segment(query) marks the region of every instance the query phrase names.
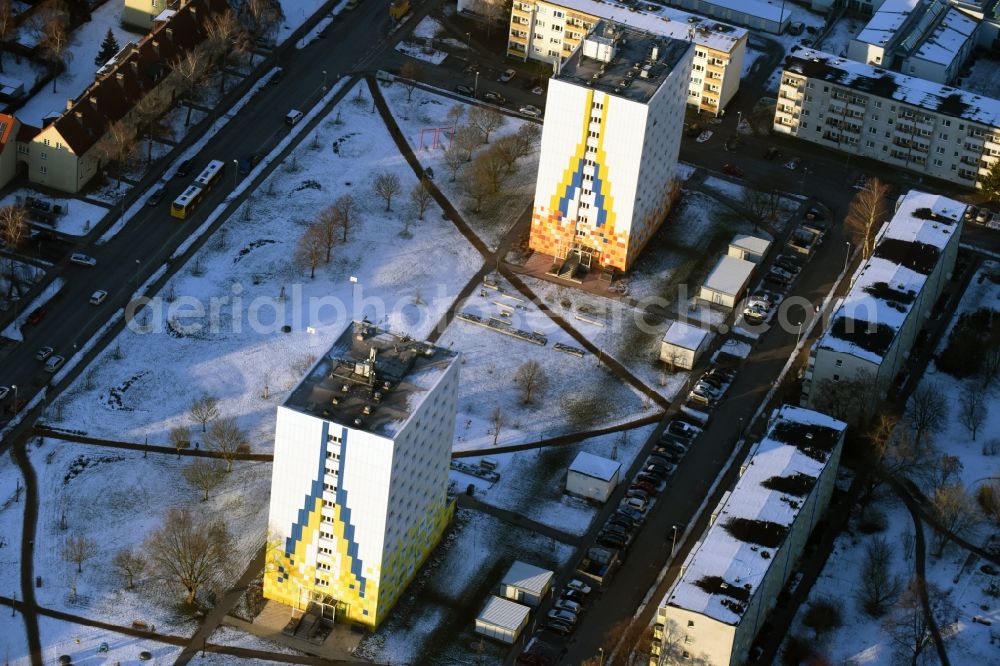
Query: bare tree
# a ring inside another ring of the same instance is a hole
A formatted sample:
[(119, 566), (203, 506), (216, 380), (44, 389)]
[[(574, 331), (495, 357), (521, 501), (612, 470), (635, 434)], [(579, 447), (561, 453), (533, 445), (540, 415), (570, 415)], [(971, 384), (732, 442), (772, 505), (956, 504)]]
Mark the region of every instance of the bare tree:
[(199, 86), (209, 74), (209, 63), (206, 51), (195, 48), (186, 51), (172, 63), (172, 70), (167, 83), (174, 96), (178, 96), (185, 100), (188, 107), (185, 123), (185, 127), (189, 126), (191, 118), (192, 104), (192, 99)]
[(373, 184), (373, 190), (376, 195), (386, 201), (386, 211), (391, 211), (391, 201), (401, 190), (401, 183), (399, 178), (395, 173), (389, 172), (382, 172), (376, 175)]
[(6, 245), (12, 249), (16, 249), (23, 243), (27, 236), (29, 229), (27, 222), (27, 212), (23, 207), (13, 204), (0, 208), (0, 238)]
[(489, 144), (490, 135), (506, 123), (506, 117), (497, 110), (491, 107), (479, 106), (473, 106), (468, 112), (469, 124), (482, 134), (483, 143)]
[(407, 102), (411, 101), (411, 97), (416, 83), (422, 78), (423, 72), (422, 68), (414, 61), (408, 59), (401, 67), (399, 73), (401, 82), (407, 92)]
[(458, 149), (465, 157), (466, 162), (471, 161), (474, 150), (482, 144), (482, 133), (477, 129), (469, 125), (464, 125), (457, 128), (453, 135), (451, 149)]
[(775, 191), (767, 192), (750, 188), (745, 188), (741, 201), (744, 216), (752, 223), (755, 233), (762, 225), (774, 220), (777, 216), (780, 199)]
[(271, 40), (284, 19), (284, 15), (280, 0), (246, 0), (239, 5), (239, 19), (253, 37), (264, 40)]
[(156, 87), (140, 99), (133, 108), (138, 126), (146, 138), (148, 147), (147, 162), (152, 162), (152, 151), (154, 139), (159, 132), (159, 121), (170, 107), (169, 93), (162, 87)]
[(443, 160), (450, 172), (450, 181), (455, 182), (459, 169), (468, 161), (463, 150), (453, 144), (443, 153)]
[(430, 189), (430, 184), (425, 176), (410, 190), (410, 201), (418, 213), (418, 219), (422, 220), (426, 211), (433, 199)]
[(315, 271), (327, 250), (322, 227), (314, 223), (305, 229), (297, 244), (295, 260), (298, 265), (310, 269), (310, 279), (315, 279)]
[(232, 549), (230, 536), (225, 524), (219, 517), (197, 519), (187, 509), (171, 509), (161, 527), (150, 535), (144, 549), (148, 554), (152, 570), (158, 573), (166, 581), (179, 585), (185, 592), (185, 602), (189, 605), (195, 604), (199, 590), (219, 580), (227, 570)]
[(924, 612), (921, 596), (924, 592), (925, 581), (919, 578), (910, 580), (895, 606), (891, 615), (884, 620), (883, 626), (902, 657), (909, 660), (913, 666), (918, 665), (920, 656), (932, 642), (929, 619)]
[(126, 117), (110, 123), (105, 134), (97, 144), (97, 148), (107, 162), (116, 165), (116, 175), (118, 187), (121, 186), (123, 168), (135, 157), (137, 147), (136, 140), (138, 132), (135, 124)]
[(457, 127), (458, 123), (464, 115), (466, 106), (462, 104), (454, 104), (449, 109), (446, 115), (447, 119), (451, 122), (453, 132)]
[(1000, 483), (995, 479), (991, 479), (980, 485), (977, 491), (977, 502), (984, 515), (996, 525), (1000, 525)]
[(523, 404), (532, 404), (537, 394), (544, 392), (548, 384), (548, 378), (542, 366), (536, 360), (528, 360), (519, 367), (516, 372), (513, 381), (520, 391)]
[(863, 255), (865, 259), (869, 258), (874, 248), (874, 240), (888, 213), (886, 202), (890, 187), (876, 177), (870, 177), (865, 180), (865, 186), (855, 196), (850, 205), (844, 221), (845, 230), (849, 238), (858, 246), (862, 247)]
[(850, 378), (841, 378), (838, 382), (828, 378), (817, 382), (815, 390), (809, 391), (816, 396), (817, 407), (838, 419), (846, 421), (855, 426), (863, 426), (870, 420), (874, 407), (879, 404), (881, 396), (877, 382), (873, 374), (867, 371), (860, 371)]
[(342, 242), (346, 243), (348, 239), (349, 230), (354, 226), (354, 216), (355, 204), (353, 198), (350, 194), (344, 194), (336, 199), (333, 203), (332, 207), (336, 213), (336, 218), (342, 230)]
[(207, 423), (218, 418), (220, 414), (218, 399), (215, 397), (204, 393), (203, 395), (193, 400), (190, 410), (190, 417), (193, 421), (202, 425), (204, 434), (207, 430)]
[(178, 458), (180, 455), (180, 451), (190, 447), (191, 437), (190, 429), (186, 426), (176, 426), (171, 428), (168, 434), (168, 438), (171, 444), (178, 452)]
[(477, 4), (477, 11), (486, 19), (487, 33), (487, 37), (491, 36), (492, 27), (505, 16), (509, 10), (505, 0), (479, 0)]
[(821, 635), (833, 629), (839, 628), (842, 624), (841, 604), (839, 600), (830, 598), (820, 598), (810, 602), (803, 617), (803, 625), (813, 629), (816, 639), (820, 639)]
[(83, 564), (89, 559), (93, 557), (97, 554), (97, 543), (82, 534), (77, 534), (72, 536), (68, 537), (64, 545), (63, 554), (64, 559), (77, 565), (77, 573), (82, 573)]
[(492, 412), (490, 418), (490, 422), (492, 426), (493, 440), (493, 445), (496, 446), (498, 442), (502, 429), (506, 424), (506, 417), (501, 407), (497, 405)]
[(314, 225), (317, 229), (317, 233), (326, 252), (325, 259), (325, 263), (329, 263), (331, 259), (332, 249), (338, 240), (340, 222), (337, 209), (332, 204), (321, 210)]
[(959, 403), (959, 410), (958, 417), (961, 424), (966, 427), (974, 441), (986, 418), (985, 393), (972, 381), (968, 381), (963, 388)]
[(858, 601), (865, 613), (872, 617), (882, 617), (901, 592), (901, 580), (892, 572), (893, 546), (886, 538), (876, 535), (865, 545), (865, 553), (860, 574), (861, 585), (858, 591)]
[(506, 177), (509, 173), (505, 157), (499, 149), (495, 146), (491, 146), (491, 148), (479, 154), (476, 158), (472, 166), (472, 170), (477, 173), (488, 182), (490, 190), (490, 194), (496, 194), (500, 191)]
[(225, 90), (226, 66), (229, 62), (239, 62), (249, 51), (249, 35), (231, 10), (227, 9), (220, 13), (213, 14), (205, 25), (206, 38), (203, 43), (207, 56), (220, 71), (220, 93)]
[(517, 141), (517, 155), (519, 158), (528, 156), (538, 147), (541, 136), (541, 129), (537, 124), (531, 123), (524, 123), (519, 128), (515, 134), (513, 135)]
[(203, 491), (202, 501), (208, 501), (209, 493), (221, 484), (226, 472), (223, 465), (216, 459), (199, 457), (194, 459), (181, 471), (185, 479), (192, 488)]
[(2, 55), (8, 43), (17, 39), (18, 25), (18, 21), (17, 17), (13, 11), (11, 0), (0, 0), (0, 72), (4, 72), (3, 65)]
[(209, 448), (218, 452), (226, 462), (226, 473), (231, 472), (234, 461), (237, 455), (250, 452), (247, 436), (232, 416), (214, 421), (206, 436), (206, 443)]
[(939, 528), (935, 532), (936, 556), (941, 557), (950, 539), (950, 535), (960, 536), (976, 525), (981, 518), (976, 501), (965, 489), (960, 481), (939, 487), (931, 497), (931, 506)]
[(905, 415), (906, 421), (914, 431), (914, 435), (918, 444), (923, 443), (925, 439), (941, 431), (948, 419), (948, 406), (940, 386), (932, 382), (923, 382), (911, 396), (907, 404)]
[(483, 166), (477, 163), (472, 165), (464, 170), (461, 184), (466, 193), (474, 202), (474, 207), (473, 212), (479, 213), (486, 198), (495, 192), (492, 177), (488, 170), (484, 169)]
[(502, 136), (494, 143), (492, 149), (496, 154), (502, 158), (506, 171), (511, 172), (519, 156), (520, 143), (514, 134)]
[(53, 86), (52, 91), (56, 93), (56, 83), (67, 62), (72, 56), (69, 46), (71, 37), (68, 11), (65, 3), (60, 0), (47, 0), (40, 10), (41, 24), (41, 37), (38, 45), (42, 53), (49, 63)]
[(126, 547), (118, 551), (114, 557), (112, 563), (116, 571), (124, 578), (127, 590), (133, 589), (136, 578), (142, 575), (146, 568), (147, 562), (141, 551), (137, 549), (135, 550)]

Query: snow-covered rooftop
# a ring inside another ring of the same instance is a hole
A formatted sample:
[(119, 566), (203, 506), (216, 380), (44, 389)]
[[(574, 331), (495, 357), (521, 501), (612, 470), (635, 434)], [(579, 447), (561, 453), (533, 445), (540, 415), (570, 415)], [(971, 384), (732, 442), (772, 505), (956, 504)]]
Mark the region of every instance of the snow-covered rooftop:
[(871, 258), (858, 269), (851, 288), (832, 318), (830, 325), (817, 343), (817, 348), (846, 353), (878, 364), (908, 317), (914, 303), (950, 241), (959, 235), (966, 204), (946, 197), (913, 190), (899, 199), (895, 215), (883, 229)]
[(519, 630), (530, 612), (530, 608), (526, 606), (493, 594), (488, 600), (478, 617), (478, 621), (513, 631)]
[(965, 91), (838, 57), (832, 54), (796, 46), (791, 51), (785, 62), (784, 69), (800, 75), (829, 82), (881, 97), (895, 100), (957, 118), (961, 118), (991, 126), (1000, 126), (1000, 100), (988, 98)]
[(612, 480), (622, 465), (618, 462), (585, 451), (581, 451), (570, 466), (569, 471), (574, 472), (605, 481)]
[(684, 349), (693, 350), (697, 350), (708, 336), (710, 335), (710, 331), (681, 321), (674, 321), (670, 325), (664, 335), (663, 342)]
[(959, 57), (960, 50), (968, 40), (972, 39), (979, 23), (955, 8), (949, 8), (942, 20), (916, 51), (916, 56), (928, 61), (944, 65), (950, 64), (955, 58)]
[(713, 6), (725, 11), (729, 11), (738, 14), (745, 14), (751, 17), (757, 17), (768, 21), (783, 22), (790, 20), (792, 9), (780, 0), (702, 0), (698, 3), (701, 10), (709, 14)]
[(746, 250), (754, 254), (763, 255), (768, 251), (771, 243), (769, 240), (747, 234), (737, 234), (730, 243), (730, 246)]
[(723, 254), (704, 283), (704, 287), (728, 295), (736, 295), (741, 291), (749, 280), (755, 267), (754, 263), (738, 258)]
[(898, 30), (906, 23), (914, 9), (923, 0), (885, 0), (881, 7), (874, 13), (865, 28), (854, 38), (858, 41), (870, 44), (885, 46), (889, 45)]
[(457, 357), (457, 353), (382, 330), (367, 321), (356, 321), (347, 327), (327, 354), (322, 357), (309, 374), (290, 395), (284, 406), (339, 424), (390, 437), (395, 435)]
[(776, 552), (783, 544), (802, 504), (809, 495), (841, 440), (846, 424), (822, 413), (786, 404), (777, 411), (766, 437), (750, 451), (745, 471), (715, 511), (717, 517), (684, 563), (683, 574), (665, 601), (668, 605), (703, 614), (730, 625), (736, 625), (765, 576)]
[(654, 14), (638, 11), (610, 2), (599, 0), (559, 0), (548, 4), (567, 8), (601, 18), (608, 19), (633, 28), (678, 39), (689, 40), (693, 37), (696, 44), (724, 52), (731, 52), (739, 41), (747, 35), (747, 30), (704, 17), (692, 14), (670, 7), (663, 7), (658, 14)]
[(554, 572), (518, 560), (513, 563), (501, 581), (501, 585), (511, 586), (538, 595), (544, 594), (551, 583)]

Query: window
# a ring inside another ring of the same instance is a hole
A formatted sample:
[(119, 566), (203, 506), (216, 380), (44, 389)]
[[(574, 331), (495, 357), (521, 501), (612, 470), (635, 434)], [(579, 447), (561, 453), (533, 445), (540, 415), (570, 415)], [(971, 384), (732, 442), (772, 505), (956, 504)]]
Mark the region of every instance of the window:
[(41, 152), (40, 154), (40, 158), (43, 160), (47, 159), (47, 153), (45, 152)]
[(874, 135), (877, 134), (877, 128), (875, 127), (869, 127), (869, 133)]
[(552, 13), (555, 18), (562, 18), (566, 15), (561, 11), (556, 10), (552, 12)]
[(842, 359), (838, 359), (837, 361), (836, 359), (835, 366), (838, 367), (842, 367), (843, 364), (843, 360)]
[(688, 620), (687, 626), (690, 627), (694, 627), (694, 621), (692, 620)]
[(56, 150), (61, 149), (63, 148), (63, 144), (60, 142), (56, 142)]
[(40, 165), (39, 169), (41, 174), (47, 174), (47, 166), (45, 165)]
[(47, 138), (43, 140), (43, 144), (46, 146), (50, 146), (51, 144), (51, 143), (50, 139), (47, 139)]
[(839, 374), (834, 374), (833, 376), (833, 380), (835, 381), (839, 381), (840, 379)]
[(882, 105), (881, 101), (877, 101), (877, 99), (874, 103), (874, 105), (876, 109), (880, 109), (882, 106)]
[(874, 148), (875, 146), (875, 142), (870, 140), (867, 140), (865, 145), (866, 145), (867, 148)]

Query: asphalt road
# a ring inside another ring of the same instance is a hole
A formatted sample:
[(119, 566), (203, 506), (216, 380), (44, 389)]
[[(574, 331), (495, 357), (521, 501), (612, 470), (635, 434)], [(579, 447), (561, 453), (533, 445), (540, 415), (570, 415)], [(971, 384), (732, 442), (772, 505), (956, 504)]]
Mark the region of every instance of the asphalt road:
[[(96, 267), (79, 266), (64, 260), (52, 269), (48, 278), (63, 277), (66, 284), (56, 299), (50, 302), (47, 314), (37, 325), (23, 327), (24, 343), (0, 348), (0, 385), (17, 386), (17, 398), (29, 400), (51, 377), (34, 357), (39, 347), (52, 346), (57, 354), (68, 358), (108, 321), (116, 310), (126, 305), (139, 285), (169, 259), (174, 250), (202, 223), (208, 214), (232, 191), (235, 182), (233, 161), (254, 152), (268, 150), (289, 131), (282, 119), (290, 108), (308, 109), (321, 95), (324, 81), (330, 86), (341, 75), (350, 73), (381, 54), (389, 45), (384, 40), (389, 31), (390, 19), (383, 5), (363, 2), (356, 11), (337, 20), (321, 38), (301, 50), (290, 49), (278, 61), (286, 73), (279, 82), (264, 88), (228, 124), (215, 134), (198, 154), (193, 172), (186, 177), (176, 177), (165, 183), (166, 195), (157, 207), (143, 207), (114, 239), (104, 245), (88, 244), (73, 248), (96, 258)], [(211, 159), (221, 159), (227, 164), (224, 175), (191, 216), (183, 221), (169, 216), (170, 203)], [(99, 288), (110, 292), (106, 301), (100, 306), (89, 305), (90, 295)], [(15, 400), (13, 390), (3, 406)]]

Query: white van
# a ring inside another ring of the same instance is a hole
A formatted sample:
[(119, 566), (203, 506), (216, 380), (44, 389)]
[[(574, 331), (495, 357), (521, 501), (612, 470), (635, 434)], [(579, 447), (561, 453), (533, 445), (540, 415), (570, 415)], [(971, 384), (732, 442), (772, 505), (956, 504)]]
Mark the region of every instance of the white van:
[(304, 114), (300, 110), (293, 109), (287, 113), (285, 117), (285, 122), (288, 126), (292, 126), (296, 124), (302, 118)]

